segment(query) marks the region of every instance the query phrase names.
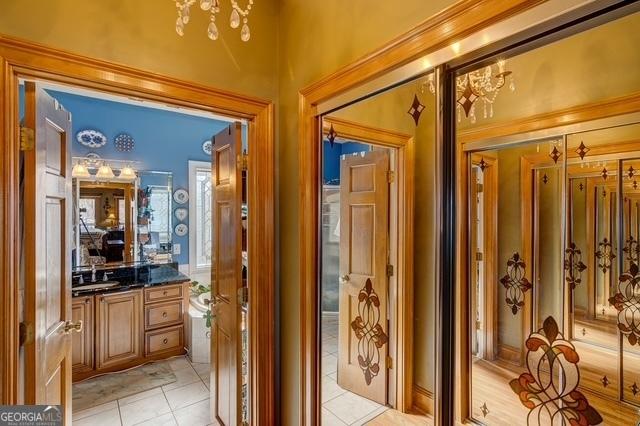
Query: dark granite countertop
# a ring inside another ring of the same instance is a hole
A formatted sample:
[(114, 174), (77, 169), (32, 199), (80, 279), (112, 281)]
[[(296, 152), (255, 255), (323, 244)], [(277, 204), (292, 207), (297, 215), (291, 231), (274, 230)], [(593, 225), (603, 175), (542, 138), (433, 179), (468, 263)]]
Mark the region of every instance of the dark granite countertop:
[(92, 284), (91, 279), (91, 272), (83, 272), (84, 284), (79, 284), (79, 278), (75, 277), (72, 282), (72, 292), (73, 296), (84, 296), (88, 295), (120, 292), (132, 289), (182, 283), (189, 281), (189, 277), (178, 271), (176, 263), (171, 264), (151, 265), (142, 265), (125, 268), (120, 267), (111, 269), (105, 268), (97, 271), (96, 276), (97, 280), (95, 284), (100, 284), (106, 271), (108, 275), (108, 281), (115, 281), (119, 283), (116, 286), (100, 289), (92, 289), (74, 290), (75, 287)]

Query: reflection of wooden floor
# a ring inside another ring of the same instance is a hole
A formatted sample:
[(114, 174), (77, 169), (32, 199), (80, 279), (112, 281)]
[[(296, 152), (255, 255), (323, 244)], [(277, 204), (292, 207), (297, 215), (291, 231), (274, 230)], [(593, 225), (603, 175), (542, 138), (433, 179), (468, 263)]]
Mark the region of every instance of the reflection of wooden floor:
[[(472, 381), (473, 385), (472, 400), (473, 406), (472, 411), (474, 419), (487, 425), (527, 425), (526, 419), (528, 411), (520, 402), (517, 396), (511, 389), (508, 384), (511, 379), (518, 377), (523, 370), (500, 361), (492, 362), (477, 359), (472, 366)], [(591, 405), (595, 407), (604, 419), (604, 425), (610, 426), (636, 425), (640, 420), (639, 408), (632, 408), (628, 405), (616, 402), (581, 387), (580, 391), (584, 393)], [(480, 408), (485, 402), (489, 413), (484, 417)], [(580, 365), (581, 369), (585, 357), (582, 353)], [(608, 357), (608, 365), (612, 360)], [(592, 361), (598, 363), (595, 357)]]

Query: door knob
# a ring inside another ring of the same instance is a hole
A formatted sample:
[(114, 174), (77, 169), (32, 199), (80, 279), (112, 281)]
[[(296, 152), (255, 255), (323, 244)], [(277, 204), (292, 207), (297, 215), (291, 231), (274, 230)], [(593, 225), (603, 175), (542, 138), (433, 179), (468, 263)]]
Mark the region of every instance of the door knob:
[(350, 276), (347, 274), (344, 275), (340, 277), (340, 281), (343, 283), (346, 283), (350, 281)]
[(71, 321), (67, 321), (64, 326), (64, 332), (65, 334), (69, 334), (73, 331), (78, 332), (78, 333), (82, 331), (83, 327), (83, 322), (84, 321), (80, 320), (78, 322), (74, 323)]

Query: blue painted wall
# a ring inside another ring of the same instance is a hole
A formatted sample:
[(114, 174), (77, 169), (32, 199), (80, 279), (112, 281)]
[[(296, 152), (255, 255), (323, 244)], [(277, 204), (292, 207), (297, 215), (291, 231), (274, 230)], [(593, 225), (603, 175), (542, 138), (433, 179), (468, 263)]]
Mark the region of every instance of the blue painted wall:
[(370, 145), (355, 142), (335, 143), (332, 147), (329, 141), (325, 140), (324, 143), (323, 168), (323, 182), (326, 184), (340, 184), (340, 157), (344, 154), (346, 155), (359, 152), (365, 152), (370, 151)]
[[(95, 152), (103, 158), (140, 161), (139, 170), (169, 171), (173, 173), (173, 190), (180, 188), (189, 189), (188, 174), (188, 160), (210, 161), (210, 157), (201, 150), (202, 142), (229, 125), (225, 122), (178, 113), (79, 96), (50, 90), (49, 93), (59, 101), (72, 115), (73, 134), (72, 156), (83, 156), (90, 152)], [(95, 129), (106, 135), (109, 143), (99, 149), (91, 149), (79, 144), (75, 138), (77, 132), (86, 129)], [(116, 150), (113, 142), (116, 136), (124, 131), (134, 137), (135, 145), (131, 152), (124, 153)], [(181, 264), (189, 264), (189, 249), (188, 236), (179, 237), (174, 234), (173, 242), (181, 245), (181, 254), (173, 258)], [(174, 228), (177, 220), (172, 217)], [(22, 101), (19, 109), (23, 111)], [(178, 206), (174, 203), (173, 209)]]

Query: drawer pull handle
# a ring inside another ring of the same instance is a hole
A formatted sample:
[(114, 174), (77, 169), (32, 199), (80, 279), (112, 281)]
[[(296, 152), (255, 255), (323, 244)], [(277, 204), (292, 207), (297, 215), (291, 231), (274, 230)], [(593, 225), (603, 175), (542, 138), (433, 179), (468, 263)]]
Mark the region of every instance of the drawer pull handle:
[(90, 298), (86, 298), (85, 300), (85, 304), (89, 304), (90, 302)]
[(163, 293), (164, 297), (165, 296), (168, 294), (167, 290), (164, 290)]
[(163, 344), (167, 345), (166, 344), (168, 343), (168, 339), (166, 338), (163, 339)]
[(162, 315), (163, 318), (166, 318), (167, 316), (167, 312), (163, 312)]

